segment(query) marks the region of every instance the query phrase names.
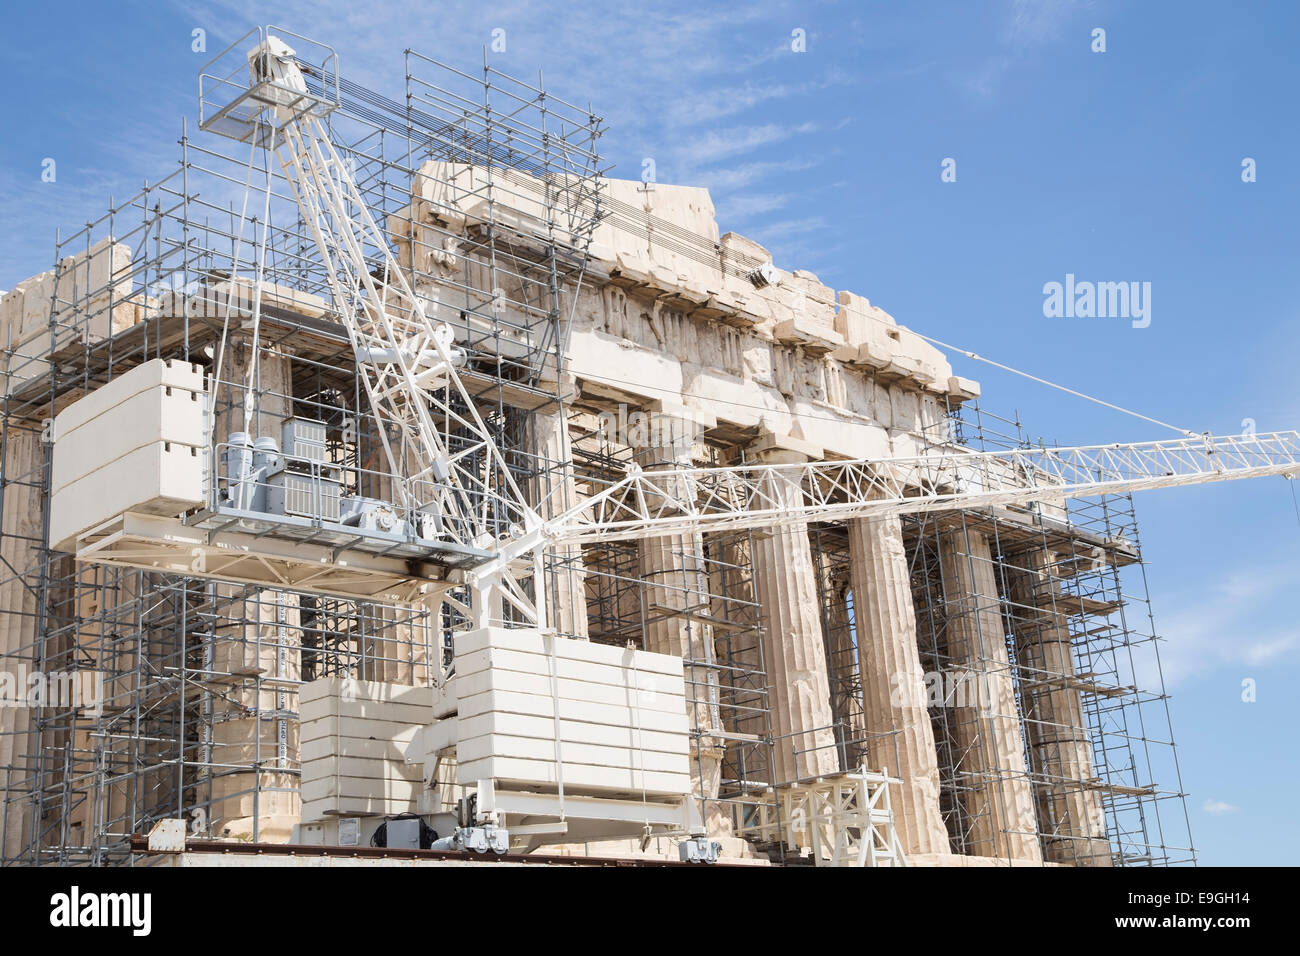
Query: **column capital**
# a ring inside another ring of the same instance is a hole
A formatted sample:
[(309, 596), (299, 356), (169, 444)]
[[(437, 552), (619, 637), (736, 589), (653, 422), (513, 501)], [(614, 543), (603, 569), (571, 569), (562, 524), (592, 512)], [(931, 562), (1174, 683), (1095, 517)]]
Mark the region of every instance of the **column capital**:
[(765, 431), (745, 449), (747, 459), (760, 464), (800, 464), (814, 460), (820, 460), (824, 455), (824, 448), (796, 436)]

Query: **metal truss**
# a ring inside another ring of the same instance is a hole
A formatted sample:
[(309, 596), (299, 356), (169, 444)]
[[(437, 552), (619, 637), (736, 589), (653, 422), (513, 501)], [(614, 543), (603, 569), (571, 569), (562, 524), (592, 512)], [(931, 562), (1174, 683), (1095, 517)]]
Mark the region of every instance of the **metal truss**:
[(558, 544), (637, 539), (690, 532), (750, 529), (813, 521), (842, 521), (850, 518), (1061, 501), (1072, 498), (1276, 475), (1300, 475), (1300, 433), (1292, 431), (1241, 437), (1202, 437), (1138, 443), (978, 452), (962, 446), (935, 446), (927, 454), (911, 457), (644, 471), (632, 468), (626, 476), (545, 525), (540, 534)]
[(425, 303), (408, 281), (348, 168), (334, 147), (323, 120), (333, 104), (312, 94), (291, 49), (269, 34), (256, 47), (250, 62), (252, 96), (275, 121), (274, 150), (322, 259), (335, 307), (356, 355), (358, 372), (373, 410), (383, 427), (379, 432), (392, 472), (407, 479), (399, 492), (412, 512), (439, 516), (441, 535), (461, 545), (483, 544), (502, 535), (505, 528), (534, 523), (534, 516), (470, 395), (453, 369), (465, 359), (452, 342), (451, 327), (429, 320)]
[(908, 865), (897, 835), (889, 788), (900, 784), (900, 780), (883, 773), (859, 770), (834, 776), (799, 782), (779, 790), (779, 807), (766, 803), (755, 803), (749, 810), (749, 819), (741, 823), (740, 834), (766, 844), (780, 843), (792, 849), (809, 848), (814, 866), (845, 867), (904, 867)]

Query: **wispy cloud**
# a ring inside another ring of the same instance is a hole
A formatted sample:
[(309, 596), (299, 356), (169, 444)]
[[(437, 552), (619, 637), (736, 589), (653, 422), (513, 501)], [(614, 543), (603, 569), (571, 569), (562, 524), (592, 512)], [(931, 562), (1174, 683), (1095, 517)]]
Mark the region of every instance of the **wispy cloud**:
[[(820, 126), (795, 109), (795, 122), (782, 121), (801, 98), (811, 99), (829, 88), (863, 81), (837, 68), (790, 51), (790, 29), (806, 19), (807, 5), (795, 0), (758, 0), (739, 8), (710, 9), (688, 4), (606, 9), (578, 23), (557, 0), (519, 0), (439, 8), (437, 17), (413, 16), (405, 0), (374, 0), (363, 8), (340, 0), (279, 0), (274, 6), (258, 0), (173, 0), (157, 15), (207, 29), (210, 55), (250, 27), (271, 20), (293, 31), (334, 45), (347, 78), (399, 100), (405, 95), (403, 49), (421, 50), (474, 77), (485, 65), (534, 81), (542, 70), (550, 93), (585, 107), (589, 100), (609, 125), (600, 150), (617, 164), (613, 175), (638, 176), (643, 157), (656, 157), (662, 181), (704, 185), (716, 194), (725, 216), (744, 221), (807, 203), (810, 184), (789, 175), (816, 166), (829, 151), (825, 140), (835, 132), (833, 120)], [(192, 76), (156, 77), (157, 91), (132, 92), (127, 120), (114, 119), (111, 136), (94, 116), (83, 122), (85, 144), (97, 152), (83, 157), (60, 157), (59, 187), (41, 191), (42, 183), (27, 183), (11, 168), (4, 176), (7, 237), (0, 237), (0, 251), (26, 276), (32, 236), (51, 235), (58, 224), (67, 232), (104, 213), (110, 193), (120, 199), (175, 169), (180, 118), (194, 115)], [(494, 30), (504, 30), (505, 51), (490, 51)], [(100, 115), (117, 110), (93, 98)], [(809, 50), (817, 49), (818, 35), (809, 27)], [(49, 268), (43, 253), (36, 265)]]
[(740, 220), (781, 209), (790, 203), (792, 196), (787, 194), (754, 193), (725, 198), (715, 203), (719, 218), (725, 220)]
[(700, 92), (683, 97), (670, 105), (666, 119), (673, 124), (692, 126), (715, 122), (773, 101), (811, 95), (835, 86), (844, 85), (852, 81), (849, 76), (841, 71), (833, 71), (822, 79), (803, 83), (757, 83), (750, 81), (741, 85)]
[(1204, 802), (1202, 809), (1205, 812), (1216, 816), (1229, 814), (1237, 811), (1238, 807), (1223, 801), (1210, 799)]
[(964, 80), (966, 90), (980, 98), (989, 98), (997, 93), (1006, 75), (1022, 61), (1033, 55), (1038, 49), (1055, 41), (1062, 36), (1068, 22), (1080, 5), (1080, 0), (1012, 0), (1007, 4), (999, 41), (992, 54), (983, 60)]
[[(1275, 663), (1300, 650), (1300, 625), (1265, 625), (1256, 620), (1255, 611), (1262, 611), (1300, 588), (1300, 568), (1270, 566), (1244, 569), (1228, 575), (1210, 589), (1202, 589), (1184, 596), (1177, 609), (1159, 616), (1159, 631), (1167, 639), (1161, 644), (1160, 655), (1165, 684), (1169, 686), (1229, 668), (1258, 668)], [(1150, 690), (1156, 686), (1157, 674), (1138, 674)], [(1252, 673), (1241, 673), (1240, 677), (1252, 677)]]
[(720, 193), (744, 188), (775, 175), (804, 171), (813, 168), (818, 165), (817, 161), (810, 159), (791, 159), (783, 160), (751, 162), (728, 168), (702, 170), (698, 176), (696, 182), (709, 188), (711, 192)]
[(688, 140), (676, 149), (679, 155), (690, 160), (693, 164), (704, 165), (735, 155), (751, 152), (757, 148), (781, 142), (798, 135), (805, 135), (817, 131), (818, 125), (810, 122), (793, 126), (785, 126), (778, 124), (767, 124), (714, 130)]

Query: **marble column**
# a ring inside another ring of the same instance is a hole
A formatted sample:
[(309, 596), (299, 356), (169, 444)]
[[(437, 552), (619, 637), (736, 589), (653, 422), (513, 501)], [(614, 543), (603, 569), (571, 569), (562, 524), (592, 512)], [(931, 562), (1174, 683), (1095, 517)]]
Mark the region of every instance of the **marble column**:
[(986, 535), (972, 528), (957, 528), (941, 534), (940, 549), (950, 673), (946, 685), (954, 712), (959, 764), (958, 775), (969, 822), (969, 854), (1041, 863), (1032, 792), (1025, 764), (1024, 747), (992, 555)]
[[(532, 497), (539, 514), (545, 519), (555, 517), (579, 503), (567, 418), (560, 407), (534, 412), (530, 418), (528, 432), (529, 452), (536, 457), (535, 466), (540, 472), (532, 481)], [(548, 623), (561, 635), (586, 639), (589, 632), (585, 575), (582, 560), (582, 549), (579, 545), (556, 546), (546, 577), (548, 614)]]
[(823, 552), (819, 557), (819, 587), (828, 656), (828, 671), (832, 693), (832, 708), (842, 751), (841, 761), (849, 771), (861, 766), (867, 756), (865, 743), (866, 731), (859, 683), (851, 680), (858, 664), (850, 615), (850, 571), (847, 564), (833, 562), (831, 553)]
[(1025, 713), (1031, 766), (1042, 783), (1037, 790), (1040, 829), (1044, 832), (1044, 855), (1048, 861), (1086, 866), (1111, 866), (1112, 860), (1099, 793), (1084, 786), (1092, 777), (1091, 739), (1077, 682), (1068, 616), (1060, 610), (1061, 590), (1051, 552), (1039, 547), (1015, 559), (1019, 569), (1009, 572), (1010, 597), (1016, 606), (1013, 629), (1021, 674), (1021, 702)]
[(909, 568), (899, 519), (893, 515), (849, 520), (847, 526), (850, 548), (850, 571), (867, 733), (894, 735), (872, 740), (870, 761), (874, 768), (885, 767), (902, 781), (893, 801), (896, 828), (905, 854), (947, 854), (950, 845), (940, 812), (938, 767), (935, 741), (927, 701), (924, 674), (919, 656)]
[[(712, 627), (706, 620), (710, 613), (708, 576), (704, 555), (703, 536), (698, 532), (645, 539), (638, 543), (639, 572), (642, 582), (642, 615), (645, 650), (684, 658), (688, 713), (695, 742), (691, 756), (692, 785), (696, 795), (704, 801), (703, 820), (709, 836), (729, 836), (732, 822), (717, 802), (724, 748), (720, 739), (709, 732), (720, 729)], [(692, 419), (651, 412), (655, 427), (641, 431), (647, 440), (633, 450), (636, 461), (646, 472), (691, 466), (696, 424)], [(665, 493), (678, 494), (682, 489), (664, 487)]]
[[(771, 696), (775, 775), (778, 784), (839, 773), (839, 760), (834, 733), (826, 655), (817, 598), (816, 570), (812, 557), (806, 521), (754, 531), (752, 557), (756, 596), (761, 608), (764, 656)], [(765, 479), (771, 499), (793, 506), (802, 500), (802, 490), (796, 476), (785, 472), (773, 472)], [(798, 464), (808, 459), (802, 453), (775, 449), (759, 453), (755, 459), (761, 464)]]

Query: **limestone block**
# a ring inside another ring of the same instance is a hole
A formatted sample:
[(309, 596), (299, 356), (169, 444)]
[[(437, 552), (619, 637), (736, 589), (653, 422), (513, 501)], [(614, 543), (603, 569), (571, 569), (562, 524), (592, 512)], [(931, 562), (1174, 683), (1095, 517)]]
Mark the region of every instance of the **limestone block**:
[(30, 340), (34, 336), (43, 332), (48, 333), (54, 290), (54, 272), (50, 271), (33, 278), (25, 284), (23, 300), (23, 314), (21, 328), (15, 332), (14, 339), (16, 344)]
[[(51, 491), (56, 494), (69, 484), (142, 447), (159, 442), (168, 442), (184, 446), (203, 447), (204, 392), (151, 387), (127, 398), (117, 407), (61, 434), (56, 421), (56, 448), (52, 467)], [(112, 422), (96, 422), (108, 414)]]
[(0, 362), (3, 366), (4, 374), (4, 391), (11, 395), (16, 394), (37, 379), (48, 380), (51, 369), (50, 362), (43, 356), (47, 353), (46, 344), (38, 337), (13, 350), (12, 354), (0, 356)]
[(92, 343), (99, 342), (139, 323), (145, 317), (146, 307), (139, 303), (131, 301), (118, 302), (110, 308), (106, 299), (89, 313), (88, 318), (84, 320), (86, 325), (85, 333), (88, 341)]
[(171, 300), (166, 307), (171, 310), (170, 314), (184, 314), (222, 319), (229, 313), (233, 317), (244, 318), (251, 317), (259, 300), (262, 308), (273, 308), (313, 318), (321, 318), (327, 313), (328, 305), (324, 299), (317, 295), (278, 284), (266, 282), (257, 283), (249, 278), (239, 277), (233, 280), (222, 279), (202, 286), (192, 295), (184, 300), (183, 312), (176, 311), (182, 304), (176, 299), (177, 293), (170, 293)]
[(764, 426), (777, 433), (789, 433), (795, 425), (787, 401), (775, 388), (717, 371), (699, 368), (689, 370), (682, 390), (691, 395), (693, 404), (704, 404), (712, 409), (718, 421), (744, 428)]
[[(676, 753), (684, 750), (687, 744), (685, 731), (675, 732), (637, 727), (620, 726), (608, 723), (562, 719), (560, 723), (560, 735), (565, 741), (616, 748), (642, 747), (647, 750), (663, 753)], [(463, 739), (472, 740), (495, 731), (511, 737), (528, 738), (550, 742), (555, 739), (555, 720), (549, 715), (483, 712), (473, 717), (458, 719), (457, 734)]]
[(844, 346), (843, 336), (820, 321), (805, 314), (796, 313), (793, 319), (776, 323), (773, 336), (782, 344), (802, 346), (809, 355), (821, 355)]
[(468, 762), (458, 760), (458, 782), (468, 787), (480, 779), (492, 778), (507, 785), (528, 787), (558, 785), (562, 776), (566, 792), (610, 793), (634, 795), (645, 794), (652, 797), (680, 797), (690, 792), (690, 776), (686, 773), (673, 773), (627, 767), (600, 766), (564, 761), (562, 765), (551, 759), (539, 760), (505, 757), (492, 757)]
[(918, 457), (924, 453), (925, 443), (912, 433), (891, 433), (890, 440), (890, 456), (900, 458), (913, 458)]
[(413, 177), (412, 194), (417, 218), (421, 221), (442, 221), (457, 232), (463, 230), (466, 224), (466, 218), (460, 204), (475, 188), (475, 167), (468, 164), (456, 164), (437, 161), (432, 161), (424, 163)]
[(729, 232), (721, 237), (720, 243), (724, 251), (741, 260), (748, 261), (753, 261), (756, 265), (763, 262), (771, 263), (772, 255), (768, 250), (757, 242), (734, 232)]
[[(328, 699), (334, 712), (346, 716), (373, 717), (377, 707), (388, 713), (406, 713), (411, 717), (427, 722), (435, 693), (434, 688), (339, 677), (327, 677), (303, 684), (299, 691), (300, 699), (304, 706), (317, 700)], [(415, 713), (415, 709), (421, 711), (423, 715)]]
[(886, 428), (878, 424), (847, 415), (837, 416), (829, 408), (813, 403), (795, 402), (794, 406), (799, 426), (805, 440), (823, 449), (826, 456), (850, 459), (887, 457), (890, 452), (889, 436)]
[[(556, 717), (556, 706), (550, 693), (535, 693), (541, 685), (534, 684), (522, 690), (503, 690), (490, 688), (488, 680), (466, 680), (461, 690), (459, 722), (465, 723), (482, 714), (491, 713), (494, 720), (503, 720), (507, 714), (545, 718), (553, 728)], [(625, 697), (611, 701), (560, 699), (558, 706), (558, 718), (562, 724), (569, 721), (613, 727), (626, 727), (628, 701)], [(684, 735), (688, 732), (687, 715), (674, 710), (647, 706), (639, 709), (639, 729), (644, 732)], [(642, 694), (646, 701), (652, 700), (654, 695)]]
[(132, 290), (131, 263), (131, 250), (128, 245), (105, 238), (86, 251), (63, 259), (59, 264), (58, 296), (61, 301), (79, 305), (83, 300), (107, 303), (110, 298), (118, 300), (128, 297)]
[(20, 284), (0, 297), (0, 348), (12, 347), (20, 341), (25, 305), (25, 284)]
[(980, 397), (981, 389), (979, 382), (958, 376), (949, 376), (947, 383), (948, 396), (957, 401), (970, 401)]
[(839, 291), (837, 297), (839, 308), (835, 317), (835, 328), (850, 345), (859, 345), (867, 341), (868, 329), (872, 324), (891, 326), (895, 324), (893, 318), (883, 310), (873, 305), (864, 297), (848, 291)]
[(569, 371), (577, 378), (608, 385), (619, 391), (642, 396), (651, 400), (682, 393), (682, 363), (663, 353), (639, 347), (627, 341), (596, 330), (576, 331), (571, 334)]
[(72, 551), (76, 535), (117, 515), (129, 511), (174, 516), (205, 502), (203, 458), (193, 448), (165, 445), (159, 442), (135, 451), (70, 484), (51, 498), (50, 539), (53, 550)]
[(331, 677), (304, 684), (300, 691), (303, 821), (317, 820), (328, 814), (343, 812), (392, 814), (423, 809), (424, 789), (421, 763), (407, 764), (406, 757), (413, 740), (432, 719), (433, 688)]
[(406, 763), (410, 757), (410, 747), (416, 743), (419, 733), (418, 728), (410, 740), (363, 737), (340, 737), (327, 734), (302, 741), (300, 754), (304, 769), (309, 762), (330, 760), (343, 757)]
[(328, 711), (333, 709), (332, 703), (318, 701), (300, 705), (301, 736), (304, 742), (332, 738), (381, 739), (408, 745), (425, 721), (411, 721), (408, 714), (394, 714), (386, 709), (379, 712), (385, 716), (358, 717), (338, 715)]
[(947, 380), (951, 375), (951, 367), (939, 351), (910, 330), (899, 327), (898, 350), (895, 356), (895, 362), (905, 368), (909, 378), (923, 386), (933, 386), (942, 384), (942, 388), (946, 389)]
[(921, 424), (920, 399), (916, 392), (895, 385), (889, 389), (892, 417), (892, 430), (896, 432), (919, 433)]
[(459, 241), (441, 224), (435, 225), (419, 221), (411, 222), (408, 206), (387, 217), (388, 232), (396, 249), (398, 261), (403, 270), (430, 273), (455, 267), (458, 261)]

